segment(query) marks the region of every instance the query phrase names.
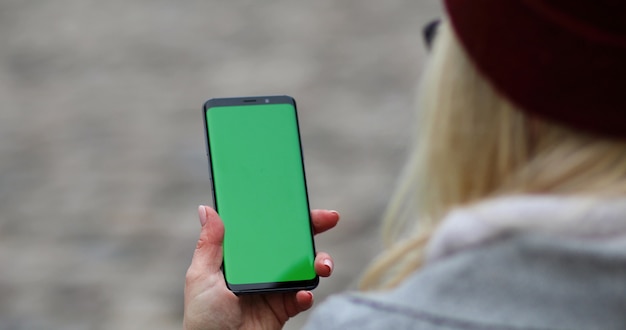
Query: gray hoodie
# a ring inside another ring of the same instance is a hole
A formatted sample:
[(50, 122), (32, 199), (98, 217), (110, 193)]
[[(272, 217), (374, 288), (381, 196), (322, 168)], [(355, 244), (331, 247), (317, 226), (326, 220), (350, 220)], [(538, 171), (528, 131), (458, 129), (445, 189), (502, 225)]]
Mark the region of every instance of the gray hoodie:
[(373, 293), (346, 293), (330, 297), (313, 312), (306, 329), (360, 329), (505, 330), (531, 329), (535, 330), (588, 329), (626, 329), (626, 199), (569, 198), (549, 196), (518, 196), (491, 200), (466, 208), (455, 210), (446, 217), (428, 245), (426, 265), (393, 290)]

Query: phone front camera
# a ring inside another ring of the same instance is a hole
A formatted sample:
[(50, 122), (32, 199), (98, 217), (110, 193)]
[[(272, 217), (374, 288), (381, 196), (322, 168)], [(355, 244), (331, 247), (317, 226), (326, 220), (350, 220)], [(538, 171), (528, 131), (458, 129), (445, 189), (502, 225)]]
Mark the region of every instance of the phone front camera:
[(269, 99), (265, 99), (265, 103), (269, 103), (271, 101)]

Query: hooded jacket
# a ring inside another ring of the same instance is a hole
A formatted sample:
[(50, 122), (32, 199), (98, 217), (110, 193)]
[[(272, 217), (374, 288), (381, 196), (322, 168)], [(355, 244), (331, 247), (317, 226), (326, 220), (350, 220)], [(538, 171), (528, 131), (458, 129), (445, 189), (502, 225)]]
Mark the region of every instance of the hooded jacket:
[(330, 297), (314, 311), (305, 329), (418, 329), (441, 330), (549, 330), (626, 329), (626, 199), (608, 199), (577, 197), (535, 196), (515, 196), (490, 200), (453, 211), (445, 218), (427, 246), (425, 265), (393, 290), (369, 293), (350, 292)]

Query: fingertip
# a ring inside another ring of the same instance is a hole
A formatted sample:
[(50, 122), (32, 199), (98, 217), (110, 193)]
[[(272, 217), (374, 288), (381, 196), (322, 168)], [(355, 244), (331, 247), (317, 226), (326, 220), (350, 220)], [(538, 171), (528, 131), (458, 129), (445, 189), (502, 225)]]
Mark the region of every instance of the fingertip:
[(334, 266), (333, 263), (332, 259), (328, 258), (324, 259), (323, 260), (323, 264), (327, 270), (329, 275), (332, 273), (333, 267)]
[(315, 270), (318, 275), (324, 277), (328, 277), (332, 274), (334, 267), (334, 262), (331, 256), (326, 253), (322, 252), (316, 256), (315, 265)]
[(336, 226), (339, 220), (340, 216), (337, 211), (316, 209), (311, 211), (312, 222), (315, 235), (326, 231)]
[(311, 291), (299, 291), (296, 295), (296, 300), (299, 311), (305, 311), (312, 307), (312, 306), (314, 302), (314, 297)]
[(199, 222), (200, 220), (201, 228), (202, 226), (203, 228), (207, 221), (207, 217), (206, 206), (202, 205), (201, 204), (198, 208)]

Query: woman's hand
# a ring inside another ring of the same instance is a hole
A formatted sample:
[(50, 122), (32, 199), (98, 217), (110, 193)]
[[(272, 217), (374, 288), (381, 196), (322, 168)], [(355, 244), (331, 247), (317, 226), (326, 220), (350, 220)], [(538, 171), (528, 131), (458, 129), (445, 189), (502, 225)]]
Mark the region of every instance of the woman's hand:
[[(288, 319), (310, 308), (313, 303), (313, 294), (309, 291), (236, 296), (226, 287), (224, 278), (220, 268), (222, 263), (222, 245), (224, 234), (224, 226), (218, 214), (211, 207), (199, 206), (199, 213), (200, 222), (202, 227), (199, 239), (189, 268), (186, 275), (186, 279), (184, 303), (184, 317), (183, 326), (185, 330), (216, 329), (280, 329)], [(323, 232), (335, 226), (340, 218), (336, 211), (320, 210), (312, 210), (311, 215), (315, 234)], [(315, 270), (318, 275), (324, 277), (330, 276), (333, 266), (333, 259), (326, 253), (321, 252), (317, 254), (315, 261)]]

